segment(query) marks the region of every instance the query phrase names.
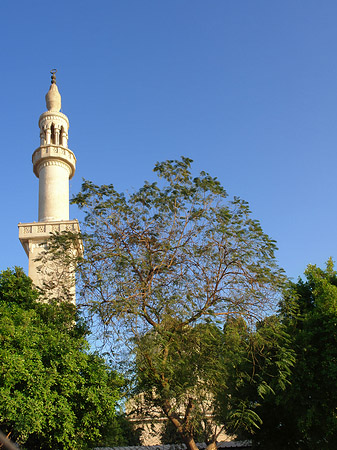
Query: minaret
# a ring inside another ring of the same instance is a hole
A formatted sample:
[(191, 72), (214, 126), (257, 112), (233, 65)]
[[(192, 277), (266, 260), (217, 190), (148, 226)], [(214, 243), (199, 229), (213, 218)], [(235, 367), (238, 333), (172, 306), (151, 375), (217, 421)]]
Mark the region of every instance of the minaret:
[[(68, 147), (68, 139), (69, 121), (66, 115), (60, 112), (61, 108), (61, 97), (56, 84), (56, 70), (52, 69), (51, 85), (46, 96), (46, 103), (47, 111), (42, 114), (39, 119), (40, 137), (40, 145), (32, 154), (33, 171), (39, 180), (39, 193), (38, 222), (19, 224), (19, 238), (29, 259), (29, 276), (36, 286), (43, 287), (44, 283), (56, 282), (61, 275), (64, 268), (56, 267), (41, 268), (41, 261), (35, 261), (40, 256), (51, 233), (64, 231), (79, 232), (78, 220), (69, 220), (69, 181), (75, 173), (76, 161), (75, 155)], [(70, 277), (74, 280), (73, 271)], [(68, 269), (67, 276), (71, 273)]]
[(67, 116), (60, 112), (61, 106), (61, 97), (56, 84), (56, 80), (55, 71), (52, 71), (52, 80), (50, 88), (46, 96), (46, 101), (47, 111), (42, 114), (39, 119), (40, 137), (40, 147), (34, 151), (32, 158), (34, 174), (39, 178), (39, 213), (38, 218), (39, 222), (45, 222), (63, 220), (69, 220), (69, 180), (74, 176), (76, 159), (74, 153), (68, 149), (68, 136), (69, 122)]

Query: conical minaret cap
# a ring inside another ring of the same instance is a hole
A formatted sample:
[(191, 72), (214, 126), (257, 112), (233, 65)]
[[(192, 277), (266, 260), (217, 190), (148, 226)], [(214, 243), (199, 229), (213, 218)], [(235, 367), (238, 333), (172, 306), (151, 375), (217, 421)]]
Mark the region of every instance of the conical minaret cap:
[(58, 90), (56, 83), (56, 69), (51, 70), (52, 76), (52, 80), (51, 85), (48, 92), (45, 97), (46, 101), (46, 106), (48, 111), (54, 111), (59, 112), (61, 109), (61, 96)]

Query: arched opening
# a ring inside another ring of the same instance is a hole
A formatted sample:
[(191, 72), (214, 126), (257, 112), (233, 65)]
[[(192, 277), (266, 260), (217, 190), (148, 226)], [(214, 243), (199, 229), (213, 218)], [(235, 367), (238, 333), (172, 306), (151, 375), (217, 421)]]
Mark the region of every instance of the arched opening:
[(51, 127), (51, 144), (56, 144), (55, 129), (54, 124), (52, 124)]
[(65, 138), (64, 133), (64, 128), (65, 127), (61, 126), (60, 133), (60, 144), (61, 146), (65, 146), (65, 141), (64, 143)]

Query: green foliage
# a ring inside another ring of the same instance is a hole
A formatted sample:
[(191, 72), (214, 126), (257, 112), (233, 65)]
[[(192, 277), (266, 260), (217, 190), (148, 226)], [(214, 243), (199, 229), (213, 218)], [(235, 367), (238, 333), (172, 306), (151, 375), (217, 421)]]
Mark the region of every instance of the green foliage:
[[(168, 419), (164, 424), (160, 436), (160, 440), (163, 445), (178, 444), (183, 444), (184, 442), (182, 437), (177, 430), (177, 429)], [(195, 442), (203, 442), (205, 439), (205, 434), (202, 428), (199, 423), (195, 425), (198, 427), (193, 429), (193, 435)]]
[[(215, 422), (212, 417), (214, 412), (214, 394), (216, 390), (224, 386), (224, 382), (220, 358), (221, 350), (221, 331), (213, 324), (198, 324), (193, 327), (187, 326), (180, 330), (159, 333), (155, 331), (144, 336), (137, 345), (136, 350), (137, 393), (141, 394), (141, 406), (148, 413), (154, 405), (156, 412), (163, 410), (168, 418), (175, 418), (179, 421), (180, 427), (174, 424), (175, 432), (172, 431), (172, 422), (165, 427), (162, 436), (164, 440), (172, 439), (176, 442), (184, 441), (183, 436), (192, 436), (202, 442), (207, 442), (212, 440), (221, 428), (214, 429)], [(176, 438), (180, 432), (180, 439)]]
[(294, 354), (289, 344), (289, 337), (279, 319), (275, 316), (270, 316), (258, 322), (254, 329), (250, 329), (242, 318), (229, 320), (224, 329), (222, 357), (224, 359), (223, 366), (227, 368), (225, 373), (227, 389), (219, 392), (217, 397), (218, 405), (218, 414), (226, 425), (227, 431), (238, 434), (243, 437), (247, 437), (257, 432), (264, 422), (261, 418), (260, 409), (265, 400), (274, 396), (276, 392), (284, 391), (288, 385), (292, 367), (294, 363)]
[(2, 272), (0, 279), (0, 305), (6, 304), (10, 307), (12, 305), (20, 305), (24, 308), (31, 308), (36, 301), (39, 295), (37, 291), (32, 289), (32, 282), (30, 278), (25, 276), (23, 271), (20, 267), (15, 267), (13, 271), (9, 269)]
[(122, 381), (115, 373), (108, 369), (103, 359), (93, 353), (88, 353), (88, 344), (84, 337), (85, 327), (80, 322), (74, 323), (76, 317), (74, 307), (68, 304), (51, 305), (38, 303), (38, 292), (32, 289), (31, 280), (18, 267), (13, 270), (5, 270), (0, 275), (0, 429), (7, 433), (25, 448), (33, 449), (84, 449), (90, 447), (101, 438), (101, 432), (107, 425), (115, 420), (115, 405), (120, 395), (119, 391)]
[(335, 447), (337, 436), (337, 419), (336, 415), (337, 393), (336, 387), (337, 379), (337, 274), (333, 266), (333, 262), (329, 259), (325, 271), (313, 265), (309, 265), (305, 273), (306, 281), (301, 280), (291, 285), (282, 304), (283, 322), (291, 338), (291, 346), (295, 352), (296, 362), (290, 378), (291, 383), (284, 392), (279, 392), (262, 404), (260, 412), (264, 425), (256, 435), (256, 442), (260, 448), (289, 449), (303, 450), (324, 449), (330, 449)]
[[(85, 255), (77, 264), (80, 280), (80, 293), (87, 311), (96, 324), (100, 322), (104, 335), (114, 347), (115, 356), (124, 351), (125, 360), (136, 374), (137, 392), (143, 392), (145, 405), (152, 404), (158, 416), (159, 408), (167, 416), (189, 447), (197, 430), (203, 430), (205, 442), (214, 442), (221, 428), (214, 428), (214, 399), (226, 385), (225, 378), (221, 379), (224, 364), (219, 357), (222, 341), (220, 330), (228, 317), (245, 317), (249, 320), (254, 320), (273, 305), (278, 291), (285, 279), (274, 259), (275, 243), (262, 230), (259, 221), (252, 219), (248, 204), (239, 198), (230, 199), (218, 180), (203, 172), (197, 177), (192, 176), (190, 159), (184, 157), (179, 161), (168, 161), (157, 163), (154, 169), (159, 178), (158, 183), (146, 183), (137, 192), (128, 196), (117, 192), (112, 185), (97, 186), (87, 180), (83, 183), (81, 192), (72, 201), (85, 211), (85, 222), (82, 226)], [(55, 237), (54, 249), (66, 247), (66, 235)], [(64, 246), (58, 248), (58, 241)]]
[(123, 414), (119, 414), (110, 422), (105, 426), (101, 433), (102, 437), (96, 445), (100, 447), (125, 446), (136, 446), (141, 445), (140, 439), (141, 433), (141, 429), (139, 428), (124, 415)]
[[(161, 188), (157, 183), (147, 183), (129, 198), (115, 191), (112, 185), (98, 187), (87, 181), (82, 185), (82, 192), (73, 201), (86, 211), (84, 241), (86, 256), (79, 268), (83, 277), (83, 292), (104, 322), (113, 322), (115, 318), (126, 323), (136, 315), (142, 319), (137, 330), (141, 333), (169, 319), (188, 324), (196, 322), (201, 316), (219, 314), (238, 313), (250, 315), (261, 312), (261, 307), (270, 306), (271, 294), (283, 278), (274, 261), (275, 244), (262, 230), (259, 223), (251, 218), (247, 203), (237, 198), (231, 201), (226, 201), (227, 194), (217, 180), (202, 172), (198, 178), (192, 178), (190, 171), (190, 160), (184, 158), (180, 161), (168, 161), (156, 164), (155, 171), (163, 181)], [(108, 300), (101, 309), (101, 303), (96, 301), (98, 295)]]

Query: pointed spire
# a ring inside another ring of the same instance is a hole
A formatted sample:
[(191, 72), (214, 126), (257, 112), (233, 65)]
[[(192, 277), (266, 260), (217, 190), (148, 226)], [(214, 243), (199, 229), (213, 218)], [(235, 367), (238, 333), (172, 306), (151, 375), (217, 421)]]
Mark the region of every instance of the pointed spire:
[(56, 75), (57, 69), (53, 69), (49, 72), (52, 74), (51, 79), (51, 85), (47, 94), (46, 95), (46, 106), (48, 111), (60, 111), (61, 107), (61, 96), (58, 90), (56, 83)]

